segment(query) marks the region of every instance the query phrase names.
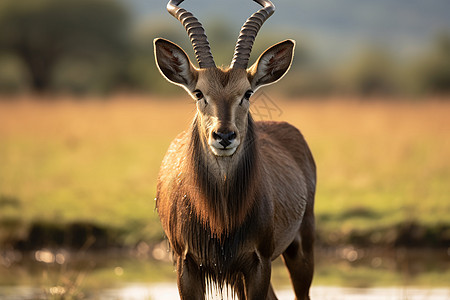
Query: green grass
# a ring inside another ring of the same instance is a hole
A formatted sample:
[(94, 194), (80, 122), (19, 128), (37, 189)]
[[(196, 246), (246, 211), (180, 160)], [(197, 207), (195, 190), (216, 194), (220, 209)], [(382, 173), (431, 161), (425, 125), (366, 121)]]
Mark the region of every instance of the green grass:
[(434, 240), (444, 239), (450, 223), (450, 200), (450, 160), (447, 155), (450, 151), (450, 122), (447, 116), (450, 111), (449, 102), (432, 102), (412, 102), (336, 102), (307, 103), (305, 112), (301, 104), (295, 105), (283, 116), (303, 130), (315, 156), (318, 167), (318, 187), (316, 201), (317, 225), (324, 234), (323, 238), (331, 242), (334, 237), (339, 236), (343, 238), (353, 235), (366, 236), (370, 242), (373, 233), (373, 240), (390, 244), (412, 225), (423, 228), (414, 233), (419, 238)]
[[(68, 224), (79, 223), (94, 224), (118, 234), (117, 242), (131, 246), (141, 240), (152, 241), (162, 239), (163, 235), (154, 209), (155, 185), (160, 162), (171, 140), (188, 125), (195, 109), (189, 99), (146, 99), (118, 97), (107, 102), (97, 100), (77, 102), (66, 100), (52, 103), (32, 101), (0, 102), (0, 245), (14, 240), (26, 240), (33, 224), (45, 223), (55, 224), (63, 228)], [(283, 114), (278, 120), (287, 120), (300, 128), (310, 144), (318, 166), (318, 187), (316, 201), (317, 226), (320, 240), (327, 244), (352, 242), (392, 244), (412, 224), (419, 227), (416, 233), (419, 241), (428, 240), (431, 245), (437, 245), (448, 234), (450, 223), (450, 120), (450, 103), (433, 101), (425, 102), (399, 102), (311, 101), (301, 102), (279, 101)]]

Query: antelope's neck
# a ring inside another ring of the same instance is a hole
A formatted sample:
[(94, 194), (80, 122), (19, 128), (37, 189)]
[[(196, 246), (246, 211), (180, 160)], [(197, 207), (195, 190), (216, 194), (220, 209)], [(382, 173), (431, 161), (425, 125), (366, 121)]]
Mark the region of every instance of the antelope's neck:
[(258, 157), (253, 121), (249, 115), (247, 131), (239, 147), (233, 156), (227, 157), (218, 157), (213, 154), (203, 137), (197, 120), (193, 121), (187, 159), (189, 166), (189, 185), (195, 187), (190, 194), (190, 201), (199, 219), (210, 227), (212, 232), (218, 235), (231, 231), (243, 223), (253, 206), (256, 195), (256, 185), (258, 174), (257, 155)]

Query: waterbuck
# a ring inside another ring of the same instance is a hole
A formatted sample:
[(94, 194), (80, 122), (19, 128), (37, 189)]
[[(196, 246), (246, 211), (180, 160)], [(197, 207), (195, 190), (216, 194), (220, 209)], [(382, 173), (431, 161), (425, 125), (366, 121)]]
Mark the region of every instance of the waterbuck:
[(299, 130), (285, 122), (255, 122), (249, 111), (251, 95), (260, 87), (278, 81), (289, 69), (292, 61), (295, 42), (291, 40), (281, 42), (267, 49), (251, 67), (247, 68), (252, 46), (257, 33), (264, 22), (274, 11), (274, 5), (268, 0), (253, 0), (264, 7), (249, 18), (243, 26), (236, 45), (233, 61), (228, 69), (216, 67), (203, 27), (193, 15), (178, 6), (183, 0), (171, 0), (167, 6), (169, 12), (182, 22), (188, 32), (199, 64), (199, 69), (193, 65), (184, 51), (177, 45), (165, 39), (155, 39), (154, 43), (157, 66), (164, 77), (171, 82), (184, 88), (196, 101), (197, 112), (190, 127), (172, 142), (162, 163), (157, 184), (157, 210), (164, 230), (173, 252), (176, 263), (179, 293), (182, 299), (204, 299), (208, 293), (208, 287), (223, 288), (228, 285), (239, 299), (277, 299), (270, 283), (272, 261), (282, 255), (291, 277), (297, 299), (309, 299), (309, 291), (313, 274), (314, 215), (313, 211), (317, 169), (308, 146)]

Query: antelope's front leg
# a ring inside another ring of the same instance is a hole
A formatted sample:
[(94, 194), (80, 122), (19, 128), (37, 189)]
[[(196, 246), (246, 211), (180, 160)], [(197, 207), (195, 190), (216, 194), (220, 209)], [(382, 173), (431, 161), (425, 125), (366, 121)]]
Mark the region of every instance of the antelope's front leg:
[(195, 263), (188, 255), (186, 256), (180, 255), (177, 259), (177, 280), (179, 292), (181, 300), (198, 300), (205, 299), (205, 282), (203, 277), (199, 268)]
[(270, 288), (271, 268), (271, 260), (268, 258), (261, 258), (258, 254), (254, 253), (254, 262), (250, 267), (246, 269), (244, 273), (245, 288), (246, 300), (275, 299), (272, 289)]

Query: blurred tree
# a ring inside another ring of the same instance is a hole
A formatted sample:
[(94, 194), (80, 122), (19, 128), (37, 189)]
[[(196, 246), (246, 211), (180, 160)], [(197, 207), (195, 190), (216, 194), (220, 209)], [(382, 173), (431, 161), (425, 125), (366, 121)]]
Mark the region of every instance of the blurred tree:
[(40, 92), (48, 90), (51, 84), (53, 74), (57, 65), (64, 57), (89, 57), (93, 59), (100, 56), (111, 55), (121, 52), (126, 48), (126, 33), (128, 29), (128, 13), (117, 1), (111, 0), (2, 0), (0, 4), (0, 51), (13, 53), (21, 59), (28, 70), (33, 90)]
[(413, 90), (414, 88), (416, 92), (431, 94), (450, 94), (450, 37), (449, 33), (442, 33), (436, 37), (432, 47), (423, 57), (418, 59), (416, 63), (413, 65), (411, 73)]
[(175, 18), (172, 23), (167, 22), (167, 15), (161, 19), (155, 18), (146, 20), (137, 24), (133, 29), (131, 33), (131, 51), (130, 60), (127, 66), (127, 71), (128, 83), (131, 88), (140, 91), (165, 94), (178, 94), (185, 93), (180, 89), (176, 89), (163, 78), (157, 69), (154, 57), (153, 40), (157, 37), (162, 37), (170, 40), (178, 44), (189, 53), (191, 58), (195, 57), (193, 54), (191, 43), (186, 33), (183, 28)]
[(339, 69), (340, 79), (340, 84), (345, 90), (365, 96), (377, 94), (391, 94), (397, 91), (396, 75), (398, 71), (396, 65), (390, 55), (382, 49), (375, 46), (371, 46), (362, 51)]
[(1, 93), (15, 94), (18, 91), (23, 90), (27, 88), (26, 83), (28, 80), (28, 78), (24, 78), (26, 75), (25, 68), (21, 60), (17, 56), (9, 54), (0, 54), (0, 89)]
[[(234, 51), (235, 46), (239, 32), (233, 32), (232, 28), (227, 21), (223, 16), (215, 16), (214, 20), (206, 30), (207, 30), (208, 39), (211, 45), (211, 49), (214, 56), (214, 59), (217, 65), (223, 65), (228, 66), (231, 62), (233, 57)], [(255, 47), (254, 51), (255, 54), (257, 50)], [(262, 42), (259, 39), (258, 42)]]

